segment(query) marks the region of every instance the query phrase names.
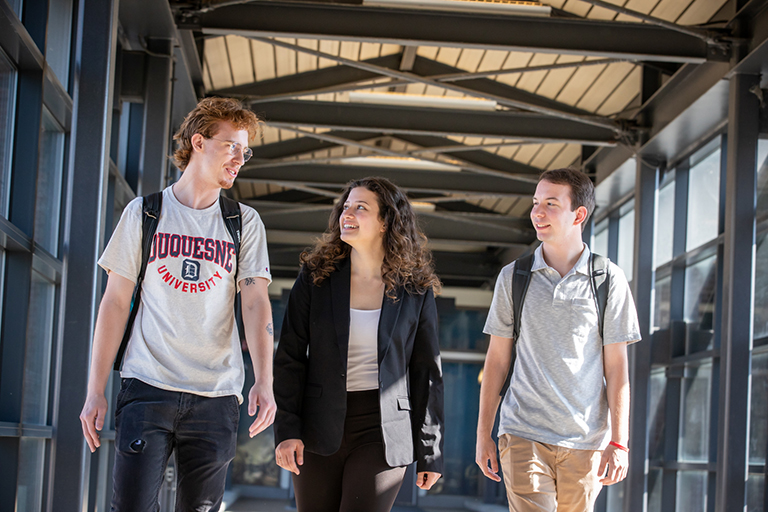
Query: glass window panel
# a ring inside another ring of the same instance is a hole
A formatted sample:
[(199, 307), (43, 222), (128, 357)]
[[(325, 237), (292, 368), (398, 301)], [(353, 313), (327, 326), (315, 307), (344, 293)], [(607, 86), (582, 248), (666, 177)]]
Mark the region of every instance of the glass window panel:
[(680, 422), (678, 457), (680, 461), (691, 462), (708, 462), (709, 444), (711, 376), (712, 370), (711, 363), (686, 368), (686, 375), (682, 382), (682, 411)]
[(657, 280), (654, 290), (654, 310), (653, 331), (670, 328), (671, 308), (671, 277), (668, 276)]
[(65, 136), (47, 109), (43, 109), (43, 124), (40, 158), (38, 174), (34, 237), (36, 242), (55, 256), (58, 255), (59, 226), (62, 189), (64, 148)]
[(757, 474), (749, 474), (747, 482), (747, 512), (764, 512), (765, 475)]
[(8, 200), (10, 177), (14, 119), (15, 92), (17, 72), (4, 53), (0, 49), (0, 215), (7, 217)]
[(674, 205), (675, 187), (675, 182), (672, 181), (658, 191), (657, 206), (656, 229), (655, 264), (656, 268), (670, 261), (673, 256)]
[(595, 229), (595, 233), (591, 247), (591, 249), (594, 253), (608, 257), (608, 236), (609, 232), (608, 227), (608, 219), (605, 219), (596, 225)]
[(628, 281), (632, 281), (633, 277), (634, 236), (635, 221), (634, 217), (635, 215), (634, 208), (620, 217), (619, 222), (619, 235), (617, 264), (624, 272)]
[(768, 140), (758, 140), (758, 147), (757, 174), (757, 217), (760, 221), (768, 219)]
[(649, 439), (649, 456), (651, 460), (657, 459), (661, 459), (663, 455), (664, 445), (665, 420), (666, 388), (667, 379), (664, 368), (660, 368), (652, 371), (650, 385), (650, 398)]
[(477, 423), (477, 415), (479, 411), (479, 375), (482, 368), (482, 364), (466, 363), (443, 363), (443, 372), (445, 391), (445, 420), (444, 475), (427, 494), (463, 495), (476, 496), (478, 492), (478, 482), (482, 476), (475, 462), (475, 443)]
[(68, 85), (70, 62), (70, 48), (72, 29), (73, 0), (50, 0), (49, 7), (46, 59), (51, 68), (64, 88), (68, 90)]
[(54, 327), (54, 315), (56, 286), (37, 272), (33, 270), (30, 295), (29, 321), (27, 331), (27, 345), (26, 349), (22, 407), (22, 422), (27, 423), (45, 425), (47, 420), (50, 368)]
[(662, 483), (663, 478), (662, 477), (663, 474), (661, 469), (650, 469), (648, 475), (648, 512), (657, 512), (661, 511)]
[(10, 0), (10, 4), (12, 8), (18, 17), (21, 18), (22, 8), (22, 0)]
[(755, 259), (754, 308), (754, 338), (757, 339), (768, 336), (768, 230), (764, 230), (757, 238)]
[(679, 512), (704, 512), (706, 509), (707, 471), (680, 471), (677, 476), (676, 505), (675, 511)]
[(749, 464), (766, 464), (768, 441), (768, 353), (753, 355), (752, 360), (750, 414)]
[(464, 309), (456, 308), (452, 300), (438, 298), (437, 301), (440, 337), (440, 349), (463, 350), (487, 350), (488, 337), (482, 332), (488, 312), (488, 309)]
[(691, 158), (692, 164), (689, 173), (689, 190), (687, 220), (687, 231), (686, 250), (691, 250), (715, 238), (718, 234), (720, 171), (720, 154), (719, 137), (705, 148)]
[(685, 283), (684, 304), (686, 328), (686, 343), (688, 353), (711, 349), (714, 337), (714, 317), (717, 263), (716, 255), (686, 268)]
[(620, 511), (624, 510), (625, 488), (626, 479), (616, 484), (607, 487), (605, 492), (607, 493), (606, 500), (606, 511)]
[(25, 511), (42, 510), (42, 496), (44, 472), (46, 440), (35, 438), (20, 438), (19, 459), (16, 511)]

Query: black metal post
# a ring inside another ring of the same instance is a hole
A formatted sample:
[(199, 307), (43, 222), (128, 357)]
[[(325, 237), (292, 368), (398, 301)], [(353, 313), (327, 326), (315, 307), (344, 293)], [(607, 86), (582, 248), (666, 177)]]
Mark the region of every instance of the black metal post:
[(637, 310), (642, 341), (630, 347), (630, 377), (631, 395), (630, 418), (630, 455), (628, 476), (625, 485), (625, 501), (624, 508), (626, 512), (643, 512), (647, 488), (647, 467), (649, 448), (647, 421), (650, 403), (650, 376), (652, 356), (651, 330), (652, 322), (652, 295), (654, 284), (654, 270), (653, 266), (654, 250), (655, 198), (659, 180), (659, 168), (645, 158), (638, 158), (635, 191), (635, 222), (633, 295)]
[(724, 240), (722, 326), (720, 357), (719, 407), (716, 511), (743, 510), (746, 502), (746, 489), (749, 416), (749, 384), (751, 371), (752, 303), (755, 227), (756, 159), (759, 119), (759, 105), (757, 97), (749, 91), (760, 83), (760, 76), (736, 74), (730, 78)]
[(95, 258), (103, 246), (103, 228), (108, 170), (117, 29), (118, 0), (80, 0), (78, 8), (77, 37), (74, 70), (74, 114), (69, 165), (69, 174), (65, 195), (64, 247), (60, 318), (67, 319), (60, 325), (56, 369), (53, 418), (54, 434), (51, 456), (51, 473), (52, 490), (49, 494), (49, 507), (61, 512), (78, 511), (87, 509), (89, 459), (78, 416), (85, 399), (91, 340), (98, 298), (100, 294), (100, 272), (95, 265)]
[(172, 41), (163, 39), (149, 40), (149, 45), (154, 54), (146, 57), (146, 79), (145, 88), (140, 181), (138, 189), (138, 195), (144, 195), (164, 189), (166, 169), (169, 164), (168, 157), (168, 144), (170, 127), (172, 76)]

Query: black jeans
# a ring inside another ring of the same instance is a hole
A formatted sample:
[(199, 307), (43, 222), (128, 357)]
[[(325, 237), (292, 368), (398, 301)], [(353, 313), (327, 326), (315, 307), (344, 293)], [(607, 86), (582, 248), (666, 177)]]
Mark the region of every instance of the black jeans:
[(368, 391), (347, 392), (347, 412), (341, 448), (334, 454), (326, 456), (304, 451), (304, 465), (299, 467), (300, 475), (292, 475), (298, 512), (387, 512), (391, 510), (405, 475), (406, 467), (390, 467), (386, 461), (382, 436), (378, 389)]
[(112, 512), (155, 512), (158, 507), (158, 496), (166, 466), (172, 450), (176, 448), (177, 488), (176, 511), (218, 511), (222, 501), (228, 465), (234, 457), (240, 404), (234, 395), (212, 398), (187, 393), (162, 390), (135, 379), (123, 379), (116, 405), (116, 452), (113, 474), (114, 486)]

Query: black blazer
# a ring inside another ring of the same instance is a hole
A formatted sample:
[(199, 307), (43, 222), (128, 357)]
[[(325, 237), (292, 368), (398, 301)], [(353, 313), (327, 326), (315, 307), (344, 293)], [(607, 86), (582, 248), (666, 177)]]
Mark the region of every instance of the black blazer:
[[(348, 258), (339, 263), (335, 272), (316, 287), (306, 267), (302, 269), (290, 293), (274, 363), (274, 392), (278, 410), (274, 426), (276, 445), (287, 439), (301, 439), (308, 451), (322, 455), (331, 455), (340, 448), (346, 415), (346, 377), (349, 335), (350, 277), (350, 262)], [(431, 471), (442, 473), (443, 423), (443, 383), (438, 341), (437, 312), (432, 289), (421, 295), (408, 293), (401, 289), (397, 292), (398, 301), (384, 298), (378, 329), (379, 393), (383, 438), (387, 463), (392, 467), (408, 465), (417, 459), (417, 471)]]

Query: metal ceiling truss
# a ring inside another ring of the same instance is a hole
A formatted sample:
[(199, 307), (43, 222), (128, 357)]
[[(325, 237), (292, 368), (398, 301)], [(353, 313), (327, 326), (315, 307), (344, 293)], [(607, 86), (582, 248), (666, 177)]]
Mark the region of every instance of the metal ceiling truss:
[(490, 16), (479, 14), (368, 7), (356, 5), (306, 3), (299, 6), (293, 2), (273, 1), (223, 7), (204, 13), (179, 9), (176, 20), (179, 28), (198, 30), (206, 34), (236, 34), (246, 36), (368, 41), (412, 46), (427, 45), (514, 51), (565, 53), (640, 60), (700, 63), (708, 59), (727, 60), (730, 53), (719, 44), (711, 44), (697, 36), (646, 23), (631, 23), (577, 19), (516, 16)]

